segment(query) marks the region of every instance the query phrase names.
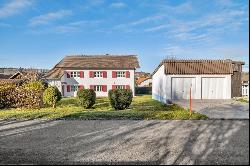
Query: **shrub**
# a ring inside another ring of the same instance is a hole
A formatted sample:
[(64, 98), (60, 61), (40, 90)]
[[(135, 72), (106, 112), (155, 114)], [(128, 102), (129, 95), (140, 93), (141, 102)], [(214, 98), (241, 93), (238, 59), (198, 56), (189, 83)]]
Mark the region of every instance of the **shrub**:
[(16, 94), (14, 98), (15, 98), (15, 106), (17, 107), (34, 108), (41, 108), (43, 105), (43, 90), (39, 89), (29, 88), (22, 86), (20, 86), (16, 88)]
[(113, 90), (110, 90), (109, 93), (109, 98), (111, 106), (117, 110), (121, 110), (125, 109), (129, 107), (132, 101), (133, 97), (133, 95), (132, 90), (128, 89), (117, 89)]
[(34, 82), (29, 82), (23, 85), (23, 86), (25, 89), (34, 90), (39, 90), (37, 91), (41, 90), (44, 90), (45, 88), (45, 84), (41, 81), (32, 81)]
[(0, 109), (6, 108), (9, 107), (13, 107), (15, 103), (15, 98), (13, 97), (15, 94), (15, 90), (16, 86), (12, 84), (10, 85), (8, 85), (0, 86)]
[(50, 87), (49, 87), (44, 91), (43, 98), (44, 103), (49, 105), (53, 107), (54, 108), (56, 107), (56, 103), (61, 100), (62, 96), (61, 97), (61, 92), (59, 91), (57, 87), (53, 86), (52, 86)]
[(77, 97), (79, 104), (85, 108), (90, 108), (95, 104), (96, 98), (96, 94), (94, 90), (92, 89), (80, 89), (82, 90), (78, 90), (77, 93)]

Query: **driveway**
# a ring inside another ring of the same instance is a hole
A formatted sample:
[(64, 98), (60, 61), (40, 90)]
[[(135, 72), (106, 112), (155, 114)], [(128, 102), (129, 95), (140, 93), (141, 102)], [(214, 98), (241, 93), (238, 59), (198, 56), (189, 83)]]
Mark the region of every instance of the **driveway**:
[[(249, 119), (249, 103), (243, 103), (238, 101), (232, 100), (192, 100), (192, 110), (206, 115), (210, 118), (215, 119)], [(173, 102), (178, 104), (185, 108), (189, 108), (190, 102), (189, 100), (174, 100)]]
[(45, 121), (34, 120), (30, 121), (0, 121), (0, 164), (158, 164), (247, 164), (249, 163), (249, 120), (196, 120), (192, 121), (188, 120), (184, 121), (177, 120), (169, 121), (81, 121), (71, 121), (67, 120), (63, 121)]

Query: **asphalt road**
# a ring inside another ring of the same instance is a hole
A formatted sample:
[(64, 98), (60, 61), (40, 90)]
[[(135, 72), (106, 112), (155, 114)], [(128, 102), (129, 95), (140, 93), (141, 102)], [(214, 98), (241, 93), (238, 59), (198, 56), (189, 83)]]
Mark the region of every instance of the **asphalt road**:
[(72, 121), (67, 120), (63, 121), (40, 121), (36, 120), (30, 121), (0, 121), (0, 164), (145, 164), (243, 164), (249, 164), (249, 120), (223, 120), (163, 121)]
[[(220, 100), (217, 99), (213, 100), (192, 100), (192, 106), (193, 111), (198, 112), (207, 116), (211, 119), (249, 119), (249, 103), (245, 103), (233, 100), (234, 99), (226, 100)], [(185, 108), (189, 108), (190, 106), (189, 100), (175, 100), (174, 103), (176, 103)]]

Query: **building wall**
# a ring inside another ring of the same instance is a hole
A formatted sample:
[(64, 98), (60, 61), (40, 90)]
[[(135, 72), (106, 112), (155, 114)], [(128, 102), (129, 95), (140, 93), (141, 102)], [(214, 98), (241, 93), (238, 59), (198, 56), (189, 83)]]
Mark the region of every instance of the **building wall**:
[[(96, 95), (99, 96), (108, 96), (108, 92), (111, 88), (112, 90), (112, 85), (129, 85), (131, 90), (133, 91), (133, 95), (134, 93), (134, 89), (135, 85), (134, 78), (134, 70), (67, 70), (65, 71), (69, 73), (73, 71), (79, 72), (82, 71), (84, 72), (84, 78), (77, 77), (73, 78), (67, 78), (67, 76), (65, 73), (62, 77), (60, 81), (61, 84), (57, 83), (59, 82), (54, 80), (49, 82), (50, 85), (54, 84), (58, 84), (58, 86), (61, 86), (64, 85), (64, 96), (68, 97), (71, 96), (76, 96), (76, 92), (67, 92), (67, 85), (83, 85), (84, 87), (84, 89), (90, 89), (90, 85), (107, 85), (107, 92), (96, 92)], [(130, 78), (112, 78), (112, 71), (129, 71), (130, 73)], [(99, 71), (106, 71), (107, 73), (107, 78), (90, 78), (89, 73), (90, 71), (94, 71), (92, 72)], [(62, 93), (62, 89), (61, 87), (59, 89)]]
[(223, 98), (226, 99), (230, 99), (231, 97), (231, 75), (166, 75), (164, 71), (164, 65), (162, 65), (158, 70), (152, 77), (153, 81), (152, 82), (152, 98), (165, 103), (167, 99), (168, 100), (171, 100), (171, 91), (172, 87), (171, 82), (172, 78), (179, 77), (188, 77), (186, 78), (193, 77), (195, 80), (195, 85), (192, 90), (192, 98), (195, 99), (201, 99), (202, 97), (202, 78), (205, 77), (213, 77), (211, 78), (217, 77), (221, 77), (225, 78), (224, 80), (224, 84), (223, 91), (224, 89)]
[(52, 86), (56, 86), (61, 93), (62, 93), (62, 91), (61, 80), (59, 79), (52, 79), (54, 80), (50, 79), (52, 80), (47, 80), (48, 84)]
[(140, 83), (142, 84), (138, 85), (138, 87), (143, 87), (151, 85), (149, 84), (152, 83), (152, 79), (148, 79), (146, 80)]

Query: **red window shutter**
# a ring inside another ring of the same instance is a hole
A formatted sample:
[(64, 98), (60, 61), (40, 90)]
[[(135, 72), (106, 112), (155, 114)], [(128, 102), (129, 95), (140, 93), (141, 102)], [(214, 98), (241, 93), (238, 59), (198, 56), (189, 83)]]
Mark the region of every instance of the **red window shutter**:
[(80, 90), (84, 89), (84, 86), (83, 85), (79, 85), (78, 88)]
[(84, 72), (82, 71), (80, 71), (80, 78), (84, 78)]
[(93, 71), (89, 71), (89, 77), (92, 78), (93, 78)]
[(130, 86), (128, 85), (126, 85), (126, 89), (130, 89)]
[(126, 78), (130, 78), (130, 72), (128, 71), (126, 71)]
[(102, 90), (103, 92), (107, 92), (107, 85), (102, 85)]
[(112, 85), (112, 90), (116, 89), (116, 85)]
[(67, 75), (67, 78), (70, 78), (70, 74), (67, 72), (64, 73)]
[(90, 85), (90, 89), (94, 89), (94, 85)]
[(107, 72), (105, 71), (103, 71), (103, 78), (107, 78)]
[(112, 78), (116, 78), (117, 77), (116, 73), (117, 75), (116, 71), (112, 71)]
[(70, 92), (70, 85), (67, 85), (67, 92)]

